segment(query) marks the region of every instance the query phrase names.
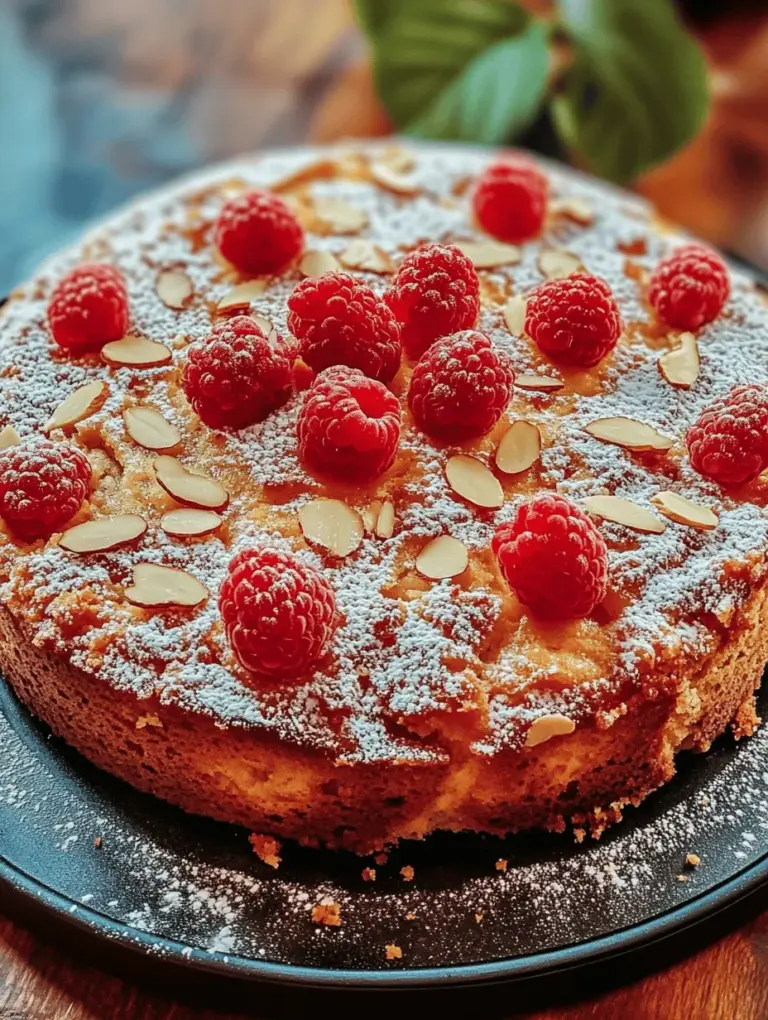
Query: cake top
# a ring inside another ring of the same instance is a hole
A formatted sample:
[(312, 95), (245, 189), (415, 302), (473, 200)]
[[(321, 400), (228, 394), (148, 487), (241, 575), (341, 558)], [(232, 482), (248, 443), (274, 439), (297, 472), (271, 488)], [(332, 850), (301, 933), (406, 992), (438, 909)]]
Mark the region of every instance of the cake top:
[[(546, 166), (551, 194), (542, 235), (519, 246), (500, 245), (475, 227), (470, 209), (470, 185), (492, 159), (487, 152), (460, 147), (383, 145), (285, 151), (230, 163), (137, 201), (42, 266), (38, 275), (13, 295), (0, 316), (0, 373), (3, 379), (2, 426), (10, 426), (24, 443), (45, 430), (55, 442), (67, 439), (86, 451), (94, 473), (94, 490), (71, 524), (112, 515), (136, 515), (129, 543), (111, 551), (77, 552), (60, 534), (26, 545), (4, 529), (0, 564), (3, 602), (30, 627), (34, 640), (116, 687), (212, 717), (217, 724), (269, 729), (282, 739), (322, 749), (342, 761), (442, 761), (457, 740), (483, 756), (531, 743), (532, 725), (610, 724), (634, 691), (653, 692), (683, 659), (706, 654), (761, 575), (768, 534), (763, 481), (726, 491), (693, 470), (683, 435), (705, 407), (740, 383), (768, 382), (765, 307), (752, 279), (731, 269), (731, 295), (722, 314), (693, 337), (660, 325), (647, 303), (647, 276), (682, 237), (659, 224), (643, 201), (564, 168)], [(188, 345), (233, 311), (247, 313), (287, 338), (288, 298), (302, 277), (338, 265), (383, 294), (404, 254), (427, 242), (457, 243), (475, 263), (482, 287), (478, 329), (508, 356), (518, 380), (501, 423), (480, 439), (457, 443), (433, 441), (416, 427), (405, 400), (413, 367), (405, 360), (390, 386), (402, 405), (402, 435), (394, 466), (368, 484), (320, 481), (305, 468), (297, 452), (296, 422), (306, 394), (297, 390), (261, 423), (238, 430), (208, 429), (192, 411), (178, 380)], [(326, 656), (312, 675), (295, 682), (263, 683), (241, 667), (224, 637), (217, 596), (233, 555), (249, 547), (284, 551), (315, 567), (332, 587), (342, 619)], [(546, 623), (530, 614), (503, 582), (491, 549), (492, 535), (533, 493), (554, 491), (595, 512), (608, 549), (609, 583), (606, 599), (585, 619)], [(625, 326), (616, 349), (592, 368), (565, 368), (548, 359), (522, 331), (525, 296), (544, 281), (582, 267), (608, 282)], [(108, 363), (96, 353), (74, 357), (53, 344), (46, 320), (51, 291), (68, 269), (94, 259), (118, 266), (128, 288), (131, 335), (166, 345), (164, 350), (133, 340)], [(212, 227), (226, 199), (254, 187), (277, 190), (296, 213), (307, 234), (302, 260), (276, 277), (243, 281), (212, 243)], [(218, 519), (168, 518), (185, 483), (177, 462), (216, 481), (229, 498)], [(149, 563), (178, 568), (193, 578), (171, 608), (144, 608), (128, 598)], [(499, 444), (514, 420), (539, 430), (541, 450), (524, 471), (505, 474)], [(712, 531), (671, 519), (657, 504), (662, 492), (675, 492), (718, 516)], [(700, 360), (689, 388), (672, 385), (657, 363), (668, 351), (687, 346)], [(656, 452), (637, 452), (637, 428), (665, 438)], [(61, 403), (87, 383), (85, 415)], [(171, 426), (165, 447), (141, 445), (156, 435)], [(632, 505), (594, 502), (597, 496), (620, 496)], [(504, 500), (484, 499), (488, 486)]]

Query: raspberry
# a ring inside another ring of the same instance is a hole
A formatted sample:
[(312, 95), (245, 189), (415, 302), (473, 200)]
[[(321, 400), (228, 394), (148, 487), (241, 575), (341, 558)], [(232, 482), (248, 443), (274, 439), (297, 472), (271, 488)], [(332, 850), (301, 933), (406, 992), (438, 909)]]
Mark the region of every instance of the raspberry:
[(358, 370), (343, 366), (334, 366), (320, 373), (307, 393), (299, 415), (297, 428), (300, 456), (307, 465), (321, 472), (343, 477), (369, 478), (380, 475), (390, 467), (396, 455), (401, 431), (400, 408), (397, 398), (381, 383), (366, 376)]
[(492, 429), (503, 413), (510, 399), (514, 377), (507, 355), (495, 348), (488, 337), (476, 331), (470, 330), (437, 340), (425, 353), (415, 367), (408, 392), (408, 402), (417, 425), (427, 434), (446, 440), (456, 440), (483, 435)]
[(269, 549), (245, 549), (232, 559), (219, 593), (219, 607), (228, 641), (241, 665), (252, 672), (274, 678), (294, 678), (306, 673), (325, 651), (339, 622), (333, 589), (319, 573), (290, 555)]
[(694, 330), (714, 320), (720, 313), (729, 295), (730, 287), (727, 267), (716, 253), (700, 245), (690, 244), (676, 249), (659, 262), (650, 279), (649, 301), (663, 321), (671, 327), (684, 330)]
[(478, 180), (472, 199), (474, 214), (481, 227), (488, 233), (504, 242), (517, 243), (536, 236), (541, 230), (545, 216), (548, 192), (548, 180), (533, 161), (522, 155), (510, 154), (488, 166)]
[(399, 367), (401, 356), (401, 328), (389, 307), (366, 285), (346, 273), (326, 273), (319, 277), (305, 279), (294, 290), (288, 300), (288, 328), (300, 341), (302, 359), (317, 372), (334, 365), (344, 365), (361, 370), (365, 375), (386, 383), (393, 378)]
[(406, 255), (384, 297), (399, 322), (403, 323), (402, 336), (403, 345), (411, 358), (417, 360), (436, 339), (474, 326), (479, 313), (479, 280), (473, 264), (459, 249), (451, 245), (427, 244)]
[(86, 455), (76, 447), (67, 443), (55, 443), (44, 440), (31, 447), (16, 446), (0, 451), (0, 515), (19, 537), (30, 540), (50, 535), (74, 516), (90, 492), (92, 472)]
[(214, 327), (209, 336), (190, 345), (183, 371), (182, 386), (193, 409), (207, 426), (217, 429), (227, 427), (239, 429), (263, 420), (272, 411), (284, 404), (290, 395), (292, 368), (296, 353), (292, 345), (273, 332), (267, 338), (255, 321), (247, 316), (237, 316)]
[(539, 286), (529, 297), (526, 306), (525, 330), (543, 352), (555, 360), (585, 368), (596, 364), (616, 346), (622, 327), (619, 309), (608, 285), (604, 280), (586, 273), (576, 273), (567, 278), (550, 280)]
[(220, 252), (237, 270), (246, 275), (262, 275), (280, 272), (300, 254), (304, 241), (303, 231), (295, 215), (278, 195), (266, 191), (254, 190), (230, 199), (222, 207), (214, 228), (214, 241)]
[(94, 263), (77, 266), (58, 282), (52, 293), (48, 308), (48, 322), (54, 341), (62, 347), (76, 354), (102, 347), (105, 343), (122, 338), (128, 330), (128, 296), (123, 278), (117, 269), (107, 264)]
[(688, 430), (686, 441), (692, 465), (698, 473), (723, 485), (734, 485), (751, 481), (768, 466), (768, 392), (759, 385), (743, 385), (734, 388), (729, 394), (705, 408), (694, 425)]
[(586, 617), (604, 597), (607, 584), (607, 547), (597, 527), (583, 511), (563, 497), (552, 493), (541, 493), (518, 509), (514, 520), (499, 526), (493, 538), (492, 547), (505, 579), (520, 601), (537, 616), (555, 619)]

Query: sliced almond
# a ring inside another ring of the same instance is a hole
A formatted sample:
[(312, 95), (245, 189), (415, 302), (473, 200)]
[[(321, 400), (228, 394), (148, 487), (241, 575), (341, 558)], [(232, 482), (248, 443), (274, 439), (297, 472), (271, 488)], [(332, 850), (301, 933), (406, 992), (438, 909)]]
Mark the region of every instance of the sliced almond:
[(538, 257), (538, 266), (542, 274), (548, 279), (561, 279), (584, 269), (583, 264), (579, 256), (563, 249), (544, 249)]
[(371, 534), (375, 533), (378, 518), (381, 508), (381, 501), (375, 500), (367, 507), (360, 512), (366, 532)]
[(538, 461), (541, 451), (541, 435), (536, 425), (522, 419), (513, 422), (510, 427), (503, 435), (496, 451), (495, 459), (497, 467), (506, 474), (515, 474), (525, 471)]
[(105, 344), (101, 351), (102, 358), (106, 363), (114, 366), (141, 367), (148, 368), (166, 364), (172, 362), (172, 353), (169, 347), (162, 343), (143, 336), (127, 335), (121, 339)]
[(543, 376), (536, 373), (524, 373), (515, 377), (515, 385), (521, 389), (544, 392), (554, 392), (563, 388), (565, 384), (563, 380), (552, 377)]
[(395, 266), (390, 256), (368, 239), (357, 239), (352, 241), (345, 251), (339, 257), (341, 263), (348, 268), (363, 270), (380, 274), (388, 274), (394, 272)]
[(221, 517), (213, 511), (187, 507), (165, 513), (160, 521), (160, 527), (168, 534), (181, 537), (196, 536), (207, 534), (217, 529), (222, 521)]
[[(335, 234), (356, 234), (368, 225), (368, 215), (365, 210), (340, 198), (320, 196), (314, 199), (313, 204), (316, 220), (320, 222), (314, 224), (316, 233), (327, 232)], [(327, 227), (327, 231), (322, 231), (323, 227)]]
[(225, 316), (240, 314), (246, 314), (250, 311), (252, 303), (260, 298), (265, 292), (267, 288), (267, 282), (262, 279), (255, 279), (237, 285), (227, 292), (219, 301), (217, 307), (217, 314)]
[(585, 431), (591, 435), (603, 441), (635, 451), (662, 451), (670, 449), (675, 441), (671, 438), (663, 435), (652, 426), (638, 420), (621, 416), (598, 419), (585, 426)]
[(489, 509), (498, 509), (504, 503), (504, 494), (499, 481), (482, 461), (470, 455), (458, 454), (449, 458), (445, 466), (445, 474), (451, 488), (460, 496), (477, 506)]
[(549, 714), (538, 718), (531, 725), (526, 735), (525, 746), (532, 747), (545, 742), (554, 737), (573, 733), (576, 727), (574, 722), (569, 718), (560, 714)]
[(208, 592), (200, 581), (184, 570), (168, 567), (153, 563), (139, 563), (133, 567), (133, 585), (125, 588), (124, 593), (126, 600), (134, 604), (145, 608), (188, 607), (196, 606), (207, 598)]
[(12, 425), (8, 425), (0, 431), (0, 450), (6, 449), (15, 446), (20, 445), (21, 439), (16, 430)]
[(467, 568), (469, 560), (467, 548), (463, 543), (449, 535), (444, 535), (434, 539), (424, 546), (418, 555), (415, 564), (417, 571), (430, 580), (439, 580), (454, 577), (462, 573)]
[(719, 520), (718, 514), (708, 507), (693, 502), (686, 497), (672, 491), (662, 491), (651, 497), (651, 501), (659, 510), (663, 514), (674, 522), (704, 530), (711, 530), (718, 526)]
[(143, 405), (126, 408), (123, 412), (123, 417), (127, 432), (136, 443), (148, 449), (161, 451), (175, 447), (181, 440), (181, 435), (176, 427), (169, 422), (156, 409)]
[(553, 215), (566, 218), (583, 226), (589, 226), (594, 221), (594, 211), (590, 202), (584, 198), (572, 197), (564, 197), (552, 200), (550, 210)]
[(637, 531), (659, 534), (663, 533), (666, 525), (654, 515), (637, 504), (627, 499), (610, 495), (595, 495), (584, 499), (584, 506), (587, 511), (605, 520), (620, 524)]
[(95, 380), (78, 388), (68, 395), (57, 407), (48, 421), (42, 426), (42, 431), (49, 432), (54, 429), (67, 427), (73, 425), (98, 411), (104, 403), (109, 392), (109, 388), (106, 382), (102, 380)]
[(186, 307), (193, 295), (193, 285), (187, 274), (180, 270), (169, 269), (161, 271), (156, 280), (156, 291), (161, 300), (167, 307), (180, 310)]
[(382, 506), (379, 512), (375, 528), (375, 533), (378, 538), (387, 539), (392, 537), (394, 531), (395, 515), (394, 507), (391, 501), (387, 500)]
[(693, 334), (687, 332), (680, 335), (680, 345), (662, 355), (657, 362), (660, 373), (673, 386), (687, 389), (695, 383), (699, 376), (701, 363), (697, 340)]
[(385, 162), (377, 161), (371, 164), (370, 173), (373, 181), (382, 188), (400, 196), (416, 195), (421, 189), (412, 177), (408, 177), (394, 169), (391, 165)]
[(62, 534), (58, 545), (66, 550), (82, 554), (108, 551), (134, 541), (143, 535), (147, 529), (146, 521), (140, 516), (132, 514), (125, 514), (90, 520), (70, 528)]
[(520, 295), (514, 295), (506, 303), (503, 310), (503, 315), (506, 326), (513, 335), (520, 336), (524, 335), (526, 312), (526, 300)]
[(344, 557), (355, 551), (362, 542), (364, 534), (363, 520), (358, 512), (343, 501), (321, 497), (303, 505), (299, 511), (299, 522), (303, 533), (308, 542), (318, 545), (339, 557)]
[(311, 250), (304, 253), (299, 264), (299, 270), (306, 277), (316, 277), (328, 272), (336, 272), (339, 268), (339, 263), (336, 257), (333, 253), (326, 251), (321, 251)]
[(477, 269), (489, 269), (518, 264), (522, 257), (522, 252), (519, 246), (487, 239), (478, 242), (464, 241), (456, 242), (456, 246), (466, 255)]
[(377, 153), (375, 160), (375, 164), (387, 166), (393, 172), (401, 175), (405, 175), (414, 169), (416, 165), (416, 159), (413, 152), (396, 145), (388, 147)]
[(165, 455), (155, 459), (153, 465), (157, 481), (173, 498), (183, 505), (208, 510), (222, 510), (228, 504), (229, 496), (225, 488), (208, 476), (191, 471), (176, 458)]
[(321, 179), (329, 179), (335, 177), (338, 169), (336, 160), (328, 158), (318, 158), (298, 169), (274, 181), (270, 186), (270, 190), (277, 192), (289, 190), (301, 184)]
[(249, 317), (257, 324), (265, 336), (268, 337), (273, 332), (275, 328), (272, 322), (264, 316), (259, 314), (251, 314)]

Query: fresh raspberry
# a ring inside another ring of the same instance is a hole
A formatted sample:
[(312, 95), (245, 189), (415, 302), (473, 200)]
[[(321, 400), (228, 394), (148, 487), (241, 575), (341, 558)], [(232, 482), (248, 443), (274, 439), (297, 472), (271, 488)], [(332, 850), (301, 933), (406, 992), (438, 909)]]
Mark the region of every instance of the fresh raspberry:
[(381, 383), (366, 376), (358, 370), (343, 366), (333, 366), (320, 374), (306, 394), (297, 425), (300, 457), (312, 469), (339, 477), (371, 478), (380, 475), (390, 467), (396, 455), (401, 431), (400, 408), (397, 398)]
[(384, 298), (401, 324), (403, 345), (411, 358), (417, 360), (436, 339), (474, 327), (479, 311), (479, 280), (472, 262), (456, 247), (451, 245), (427, 244), (408, 254), (399, 267)]
[(190, 345), (183, 371), (182, 386), (193, 409), (207, 426), (217, 429), (227, 427), (239, 429), (263, 420), (271, 412), (285, 403), (291, 392), (292, 368), (296, 355), (293, 345), (272, 331), (267, 338), (257, 323), (247, 316), (237, 316), (214, 327), (209, 336)]
[(510, 154), (489, 165), (479, 178), (472, 198), (474, 214), (481, 227), (488, 233), (504, 242), (517, 243), (530, 239), (540, 233), (545, 217), (548, 193), (548, 182), (546, 177), (533, 161), (522, 155)]
[(686, 441), (692, 465), (698, 473), (723, 485), (735, 485), (751, 481), (768, 466), (768, 391), (759, 385), (743, 385), (733, 388), (728, 395), (714, 402), (702, 412), (697, 421), (688, 431)]
[(586, 617), (604, 597), (607, 584), (607, 548), (602, 536), (593, 522), (582, 510), (563, 497), (552, 493), (541, 493), (518, 509), (514, 520), (499, 526), (492, 541), (492, 547), (505, 579), (520, 601), (537, 616), (555, 619)]
[(556, 361), (587, 368), (597, 363), (615, 347), (622, 329), (619, 309), (608, 285), (604, 280), (586, 273), (576, 273), (567, 278), (550, 280), (541, 285), (529, 296), (526, 306), (525, 330), (543, 352)]
[(341, 273), (327, 273), (315, 278), (307, 278), (296, 287), (288, 299), (288, 328), (300, 342), (302, 359), (317, 372), (334, 365), (344, 365), (361, 370), (365, 375), (385, 383), (391, 381), (399, 368), (401, 357), (401, 328), (387, 304), (376, 296), (370, 288), (349, 274)]
[(90, 493), (92, 470), (86, 456), (76, 447), (67, 443), (54, 443), (43, 439), (30, 447), (19, 445), (0, 451), (0, 516), (18, 536), (30, 541), (51, 534), (72, 518)]
[(102, 347), (105, 343), (120, 339), (126, 334), (128, 326), (128, 296), (123, 278), (117, 269), (107, 264), (93, 263), (77, 266), (59, 281), (52, 293), (48, 308), (48, 322), (54, 341), (62, 347), (76, 354)]
[(430, 435), (446, 440), (458, 440), (486, 434), (499, 420), (509, 401), (515, 377), (507, 356), (493, 345), (488, 337), (477, 331), (469, 330), (438, 340), (428, 348), (415, 367), (408, 392), (409, 407), (419, 428)]
[(241, 665), (254, 673), (273, 678), (296, 678), (307, 673), (325, 651), (339, 623), (334, 592), (326, 580), (313, 569), (288, 554), (268, 549), (245, 549), (232, 559), (219, 593), (219, 607), (228, 641)]
[(254, 276), (278, 273), (287, 267), (302, 251), (304, 240), (302, 227), (293, 213), (279, 196), (268, 191), (254, 190), (229, 199), (221, 209), (214, 230), (214, 241), (222, 255), (241, 273)]
[(673, 251), (659, 262), (650, 279), (649, 301), (663, 321), (675, 329), (694, 330), (714, 320), (720, 313), (729, 295), (730, 287), (727, 267), (716, 253), (700, 245), (688, 244)]

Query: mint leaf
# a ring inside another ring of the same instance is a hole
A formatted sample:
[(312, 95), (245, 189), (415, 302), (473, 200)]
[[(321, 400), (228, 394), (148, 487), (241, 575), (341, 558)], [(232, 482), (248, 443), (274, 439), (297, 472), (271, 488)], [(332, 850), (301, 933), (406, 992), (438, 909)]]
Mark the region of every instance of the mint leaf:
[(398, 10), (404, 6), (407, 0), (353, 0), (358, 20), (363, 30), (371, 37), (375, 36)]
[(562, 91), (552, 99), (553, 120), (566, 143), (582, 154), (593, 171), (618, 182), (626, 182), (652, 166), (662, 162), (694, 136), (703, 124), (708, 104), (705, 62), (702, 53), (678, 20), (670, 0), (559, 0), (563, 28), (576, 46), (576, 59), (562, 80)]

